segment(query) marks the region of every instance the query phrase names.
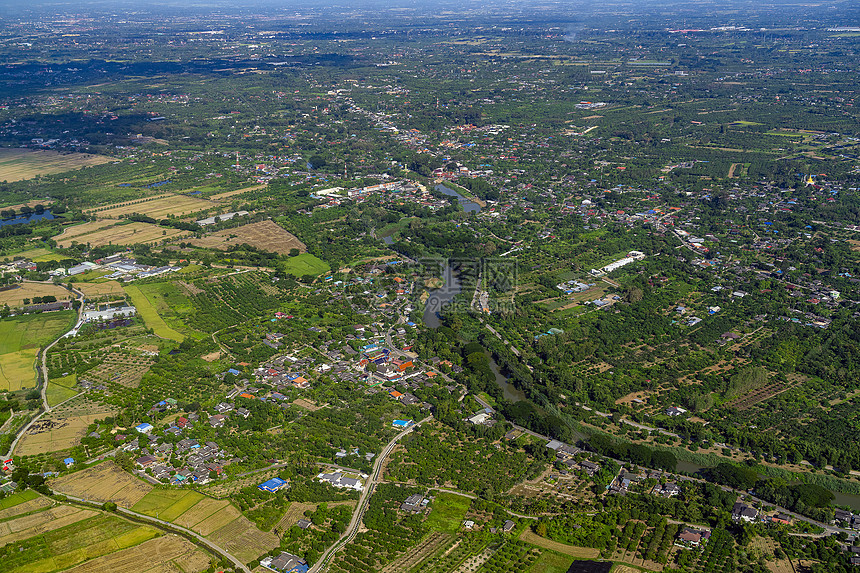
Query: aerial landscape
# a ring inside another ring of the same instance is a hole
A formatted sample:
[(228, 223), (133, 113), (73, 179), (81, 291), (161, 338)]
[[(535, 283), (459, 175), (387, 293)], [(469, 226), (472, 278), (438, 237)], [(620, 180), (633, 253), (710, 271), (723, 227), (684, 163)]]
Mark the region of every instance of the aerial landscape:
[(690, 572), (811, 573), (860, 571), (860, 6), (855, 0), (746, 2), (741, 0), (396, 2), (275, 1), (190, 3), (121, 1), (4, 3), (0, 8), (0, 550), (2, 572), (147, 573), (587, 573)]

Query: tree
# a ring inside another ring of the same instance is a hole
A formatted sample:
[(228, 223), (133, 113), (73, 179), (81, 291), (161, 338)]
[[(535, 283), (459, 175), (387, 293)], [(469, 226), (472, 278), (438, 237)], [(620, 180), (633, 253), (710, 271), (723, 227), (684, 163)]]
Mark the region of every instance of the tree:
[(103, 511), (116, 512), (117, 510), (117, 504), (113, 502), (105, 502), (102, 506)]

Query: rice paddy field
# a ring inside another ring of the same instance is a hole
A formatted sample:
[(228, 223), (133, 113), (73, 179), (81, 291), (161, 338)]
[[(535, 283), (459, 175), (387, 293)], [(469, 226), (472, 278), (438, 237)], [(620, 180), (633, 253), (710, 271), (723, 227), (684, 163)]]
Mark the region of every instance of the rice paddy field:
[(159, 518), (187, 528), (207, 537), (217, 544), (247, 563), (279, 545), (276, 534), (261, 531), (227, 500), (215, 500), (194, 491), (179, 489), (153, 489), (132, 507), (134, 511)]
[(81, 471), (66, 475), (52, 481), (49, 487), (58, 492), (88, 500), (100, 502), (112, 501), (124, 507), (131, 507), (138, 503), (153, 489), (151, 485), (131, 475), (124, 471), (111, 461), (107, 461)]
[(46, 150), (14, 149), (0, 149), (0, 181), (4, 180), (9, 182), (25, 180), (41, 175), (47, 175), (80, 169), (84, 167), (115, 161), (114, 158), (96, 155), (73, 153), (64, 154), (56, 151)]
[[(6, 523), (13, 527), (26, 520), (33, 524), (37, 519), (42, 523), (21, 530), (12, 537), (6, 536), (0, 537), (0, 543), (13, 544), (10, 551), (4, 556), (3, 570), (11, 573), (30, 572), (50, 573), (67, 569), (96, 558), (139, 545), (160, 536), (159, 531), (149, 526), (138, 525), (112, 515), (63, 505), (28, 516), (19, 518)], [(55, 518), (63, 510), (68, 514), (63, 517)]]
[(175, 573), (179, 571), (185, 573), (199, 573), (208, 569), (211, 560), (208, 555), (188, 540), (172, 534), (146, 541), (138, 545), (102, 556), (67, 570), (67, 573), (101, 573), (108, 571), (115, 573)]

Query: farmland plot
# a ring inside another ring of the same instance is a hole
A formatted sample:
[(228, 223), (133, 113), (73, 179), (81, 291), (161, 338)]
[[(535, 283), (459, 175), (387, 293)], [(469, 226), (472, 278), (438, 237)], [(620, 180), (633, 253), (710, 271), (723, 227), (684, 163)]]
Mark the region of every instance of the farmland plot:
[(226, 250), (235, 245), (248, 244), (260, 249), (281, 254), (288, 254), (292, 248), (296, 248), (302, 253), (306, 252), (306, 246), (296, 237), (272, 221), (266, 220), (216, 232), (203, 237), (204, 238), (188, 241), (196, 246), (221, 250)]
[(75, 297), (67, 290), (59, 285), (38, 283), (24, 282), (19, 285), (15, 288), (0, 291), (0, 306), (7, 305), (11, 308), (19, 307), (29, 303), (24, 302), (25, 298), (30, 301), (36, 297), (53, 296), (59, 301), (71, 299)]
[(216, 500), (209, 498), (204, 498), (196, 504), (177, 517), (174, 521), (177, 525), (196, 530), (195, 526), (221, 510), (230, 503), (226, 500)]
[(168, 194), (155, 199), (150, 199), (105, 206), (88, 210), (87, 213), (96, 213), (99, 218), (115, 219), (134, 213), (142, 214), (159, 220), (166, 218), (169, 214), (177, 217), (210, 209), (216, 206), (213, 202), (184, 195)]
[(139, 222), (132, 222), (125, 224), (115, 224), (111, 226), (102, 227), (85, 234), (80, 234), (68, 239), (63, 235), (58, 237), (58, 245), (63, 246), (71, 245), (74, 240), (81, 244), (87, 243), (94, 247), (109, 245), (136, 244), (150, 244), (159, 242), (165, 239), (177, 238), (187, 235), (188, 232), (173, 228), (168, 228), (149, 223)]
[(102, 164), (117, 160), (115, 158), (97, 155), (74, 153), (63, 154), (52, 150), (0, 149), (0, 181), (14, 182), (32, 178), (41, 175), (47, 175), (80, 169), (84, 167)]
[(103, 408), (100, 412), (75, 416), (68, 416), (60, 412), (53, 411), (34, 423), (22, 437), (15, 451), (16, 455), (33, 455), (45, 452), (53, 452), (67, 450), (80, 444), (81, 438), (85, 436), (87, 428), (94, 420), (105, 417), (106, 412)]
[(67, 573), (101, 573), (107, 571), (118, 573), (174, 573), (178, 570), (187, 573), (198, 573), (207, 569), (210, 563), (209, 556), (188, 540), (173, 534), (150, 540), (133, 547), (102, 556), (67, 570)]
[(261, 531), (243, 515), (207, 537), (246, 563), (279, 546), (279, 539), (274, 533)]
[(111, 461), (107, 461), (79, 472), (63, 476), (51, 482), (50, 487), (58, 492), (85, 499), (100, 502), (113, 501), (120, 505), (130, 507), (136, 504), (148, 493), (153, 489), (150, 485), (128, 474)]

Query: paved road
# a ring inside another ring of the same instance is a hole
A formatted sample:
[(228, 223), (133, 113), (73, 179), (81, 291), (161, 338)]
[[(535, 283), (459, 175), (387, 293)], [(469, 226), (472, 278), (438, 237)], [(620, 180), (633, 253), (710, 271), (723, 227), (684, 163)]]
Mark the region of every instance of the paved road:
[[(118, 507), (116, 512), (131, 516), (136, 519), (148, 522), (155, 525), (161, 529), (175, 532), (178, 531), (195, 539), (199, 544), (203, 545), (218, 555), (231, 561), (237, 568), (245, 573), (251, 573), (246, 565), (237, 558), (219, 546), (202, 536), (193, 531), (177, 525), (153, 517), (138, 513), (122, 507)], [(63, 494), (67, 499), (88, 505), (93, 505), (100, 506), (101, 504), (76, 497)]]
[(382, 469), (382, 464), (397, 444), (398, 441), (423, 423), (429, 420), (433, 416), (428, 416), (416, 424), (399, 433), (391, 440), (377, 457), (370, 475), (366, 482), (351, 520), (346, 530), (339, 540), (324, 553), (316, 564), (310, 568), (309, 573), (316, 573), (323, 570), (336, 551), (354, 539), (357, 533), (370, 498), (380, 477)]
[[(65, 337), (68, 333), (63, 333), (46, 347), (41, 351), (41, 366), (43, 382), (41, 385), (41, 396), (43, 404), (44, 413), (50, 412), (51, 408), (48, 403), (46, 394), (49, 376), (48, 377), (47, 357), (48, 351), (60, 340)], [(85, 294), (70, 285), (66, 285), (67, 289), (78, 295), (78, 300), (80, 304), (78, 311), (78, 319), (74, 330), (80, 327), (82, 320), (82, 315), (84, 307)]]

